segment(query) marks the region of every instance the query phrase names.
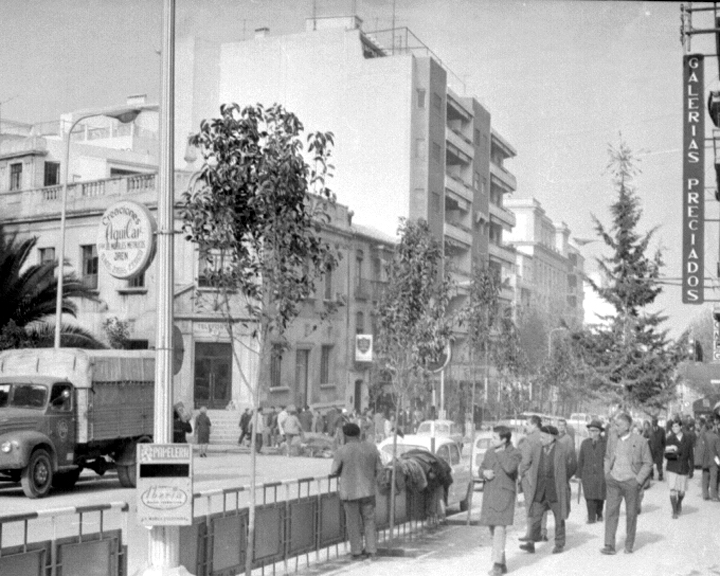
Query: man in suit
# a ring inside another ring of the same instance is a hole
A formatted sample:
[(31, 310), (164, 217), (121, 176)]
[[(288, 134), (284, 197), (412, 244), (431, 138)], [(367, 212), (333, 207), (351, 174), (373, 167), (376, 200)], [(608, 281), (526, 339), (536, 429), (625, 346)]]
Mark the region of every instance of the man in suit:
[[(360, 441), (360, 427), (353, 423), (345, 423), (342, 428), (346, 442), (336, 450), (331, 470), (331, 475), (339, 475), (339, 493), (345, 512), (347, 529), (350, 542), (352, 559), (359, 560), (369, 556), (371, 560), (375, 559), (377, 552), (377, 540), (375, 518), (375, 504), (376, 480), (382, 469), (380, 455), (374, 443)], [(363, 534), (365, 538), (365, 545), (363, 548)]]
[(569, 479), (575, 474), (576, 462), (574, 451), (569, 449), (566, 444), (557, 442), (558, 430), (553, 426), (541, 426), (540, 431), (541, 445), (533, 448), (532, 465), (528, 472), (531, 482), (531, 490), (525, 497), (531, 502), (530, 513), (530, 541), (520, 546), (521, 549), (531, 553), (535, 553), (535, 542), (541, 541), (541, 527), (543, 514), (547, 509), (553, 512), (555, 523), (555, 544), (552, 554), (562, 553), (566, 542), (565, 523), (569, 513), (570, 501)]
[(647, 439), (640, 435), (631, 433), (632, 419), (627, 413), (619, 413), (614, 420), (615, 427), (609, 431), (608, 440), (604, 461), (604, 468), (607, 490), (607, 503), (605, 527), (605, 545), (600, 552), (607, 555), (615, 555), (615, 540), (622, 500), (625, 499), (626, 515), (626, 530), (625, 553), (632, 553), (636, 534), (639, 494), (652, 469), (653, 463)]

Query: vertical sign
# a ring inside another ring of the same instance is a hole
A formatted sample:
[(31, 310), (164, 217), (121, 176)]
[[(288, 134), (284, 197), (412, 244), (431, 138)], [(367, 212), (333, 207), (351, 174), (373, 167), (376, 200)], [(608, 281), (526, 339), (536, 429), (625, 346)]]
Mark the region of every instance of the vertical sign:
[(703, 81), (704, 61), (703, 55), (697, 54), (684, 55), (684, 93), (683, 97), (684, 107), (683, 178), (683, 213), (682, 302), (688, 304), (702, 304), (704, 300), (703, 286), (704, 282), (704, 108), (702, 99), (704, 87)]
[(720, 307), (716, 306), (713, 310), (713, 349), (712, 362), (720, 362)]
[(174, 526), (191, 525), (193, 518), (193, 492), (192, 447), (188, 444), (137, 444), (137, 517), (140, 524), (147, 526)]

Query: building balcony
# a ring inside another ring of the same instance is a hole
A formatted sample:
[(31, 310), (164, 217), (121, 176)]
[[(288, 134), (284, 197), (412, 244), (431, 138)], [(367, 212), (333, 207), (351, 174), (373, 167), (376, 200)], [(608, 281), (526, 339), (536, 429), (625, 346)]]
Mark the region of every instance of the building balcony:
[(388, 283), (383, 281), (378, 281), (360, 278), (358, 279), (354, 289), (354, 296), (356, 300), (368, 300), (375, 301), (379, 300), (383, 289)]
[(459, 223), (455, 222), (444, 222), (444, 234), (451, 242), (459, 244), (469, 249), (472, 245), (472, 235), (471, 230)]
[(516, 224), (516, 218), (515, 214), (508, 210), (491, 202), (489, 204), (489, 212), (491, 219), (495, 219), (499, 223), (508, 230), (514, 228)]
[(491, 257), (501, 262), (511, 265), (515, 265), (515, 250), (509, 246), (500, 245), (490, 242), (488, 245), (488, 252)]
[(510, 302), (514, 301), (515, 296), (515, 292), (513, 288), (509, 286), (502, 285), (499, 292), (499, 298), (506, 301)]
[(446, 139), (447, 143), (458, 150), (470, 160), (474, 157), (474, 146), (472, 141), (457, 131), (456, 131), (449, 127), (446, 127)]
[(501, 187), (506, 193), (514, 192), (517, 188), (517, 181), (515, 176), (503, 167), (499, 165), (496, 162), (490, 161), (490, 169), (491, 183), (493, 181)]
[(473, 201), (473, 189), (461, 178), (452, 174), (446, 173), (445, 184), (446, 191), (457, 197), (459, 201), (458, 203), (462, 205), (462, 201), (470, 205), (465, 205), (463, 209), (468, 210)]
[[(67, 212), (83, 212), (104, 211), (113, 201), (121, 199), (130, 199), (147, 204), (157, 203), (157, 174), (149, 173), (121, 177), (73, 183), (68, 185), (67, 198)], [(0, 193), (0, 203), (3, 207), (0, 219), (7, 221), (21, 219), (59, 217), (61, 211), (62, 185)], [(181, 196), (187, 189), (190, 179), (190, 173), (176, 172), (174, 186), (176, 202)]]

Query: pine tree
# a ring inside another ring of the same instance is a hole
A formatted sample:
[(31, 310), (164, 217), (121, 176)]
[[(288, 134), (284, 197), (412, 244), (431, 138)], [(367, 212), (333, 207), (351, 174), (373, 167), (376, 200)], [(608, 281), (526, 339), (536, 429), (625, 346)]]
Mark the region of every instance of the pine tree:
[(593, 214), (596, 232), (612, 251), (612, 255), (597, 259), (604, 282), (599, 284), (589, 280), (592, 287), (600, 297), (614, 307), (616, 314), (603, 318), (603, 325), (573, 334), (573, 340), (577, 352), (584, 363), (590, 385), (597, 392), (608, 395), (625, 408), (640, 407), (656, 412), (664, 408), (673, 395), (677, 376), (677, 365), (684, 357), (683, 337), (677, 341), (670, 340), (662, 325), (667, 318), (660, 313), (646, 310), (661, 292), (660, 271), (663, 265), (662, 254), (659, 249), (650, 257), (647, 253), (656, 228), (642, 235), (637, 229), (642, 214), (639, 198), (633, 185), (633, 179), (637, 172), (637, 160), (628, 146), (622, 141), (618, 148), (609, 147), (610, 161), (608, 165), (617, 194), (617, 200), (611, 205), (612, 225), (608, 230)]

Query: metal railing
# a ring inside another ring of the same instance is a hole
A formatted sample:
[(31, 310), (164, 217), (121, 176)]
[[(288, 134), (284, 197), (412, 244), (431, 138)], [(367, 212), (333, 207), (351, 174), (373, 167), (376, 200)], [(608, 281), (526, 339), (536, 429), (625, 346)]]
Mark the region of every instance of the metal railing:
[[(127, 545), (123, 543), (123, 534), (127, 534), (127, 513), (129, 508), (127, 502), (113, 502), (108, 504), (50, 509), (30, 513), (0, 516), (0, 574), (16, 576), (81, 576), (89, 573), (88, 566), (93, 566), (92, 574), (100, 576), (125, 576), (127, 572)], [(106, 529), (106, 512), (121, 513), (120, 526), (113, 529)], [(21, 531), (13, 530), (14, 538), (8, 535), (7, 525), (22, 525)], [(75, 516), (75, 521), (57, 522), (60, 517)], [(86, 530), (91, 526), (91, 531)]]

